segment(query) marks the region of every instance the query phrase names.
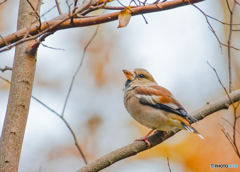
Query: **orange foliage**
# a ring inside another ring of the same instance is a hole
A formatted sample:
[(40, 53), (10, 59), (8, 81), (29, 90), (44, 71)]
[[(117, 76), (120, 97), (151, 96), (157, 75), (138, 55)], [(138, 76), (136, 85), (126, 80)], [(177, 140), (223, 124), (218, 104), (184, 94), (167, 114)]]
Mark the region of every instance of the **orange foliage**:
[(118, 14), (119, 25), (118, 28), (121, 28), (127, 26), (130, 20), (132, 14), (131, 13), (131, 7), (130, 6), (126, 8)]

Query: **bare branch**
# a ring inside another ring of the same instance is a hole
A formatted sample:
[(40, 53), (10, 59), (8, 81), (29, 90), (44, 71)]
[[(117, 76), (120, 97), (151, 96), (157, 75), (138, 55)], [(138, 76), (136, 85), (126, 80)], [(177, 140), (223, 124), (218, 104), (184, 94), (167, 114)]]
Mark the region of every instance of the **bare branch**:
[(168, 166), (169, 170), (169, 172), (171, 172), (170, 163), (169, 162), (169, 158), (167, 157)]
[(233, 101), (229, 95), (229, 92), (228, 94), (227, 90), (222, 83), (215, 68), (212, 67), (209, 62), (207, 62), (209, 66), (213, 69), (217, 77), (219, 82), (227, 95), (231, 101), (232, 105), (234, 106), (234, 105)]
[[(70, 131), (74, 139), (75, 144), (80, 153), (84, 160), (87, 166), (87, 163), (88, 165), (87, 160), (82, 150), (81, 149), (80, 145), (77, 139), (76, 135), (72, 129), (69, 124), (64, 117), (63, 117), (54, 110), (35, 97), (33, 96), (31, 96), (31, 97), (46, 108), (55, 114), (60, 118), (62, 119), (62, 120)], [(0, 76), (0, 78), (9, 83), (10, 84), (12, 83), (8, 80)]]
[(232, 74), (231, 59), (231, 47), (230, 49), (231, 43), (232, 32), (232, 28), (233, 14), (235, 9), (236, 3), (236, 1), (234, 1), (232, 9), (230, 13), (230, 23), (229, 28), (230, 26), (229, 31), (228, 46), (228, 61), (229, 77), (229, 92), (231, 93), (233, 90), (232, 78)]
[(41, 44), (41, 45), (47, 48), (55, 50), (60, 50), (65, 51), (65, 49), (60, 48), (56, 48), (48, 46), (42, 43)]
[(34, 50), (38, 48), (42, 41), (43, 42), (44, 41), (47, 36), (48, 38), (48, 36), (53, 34), (53, 32), (47, 32), (43, 34), (39, 37), (31, 48)]
[(88, 47), (96, 35), (97, 33), (97, 31), (99, 27), (99, 25), (98, 25), (92, 37), (84, 48), (80, 63), (79, 64), (79, 65), (74, 75), (73, 76), (72, 80), (67, 96), (65, 100), (64, 106), (62, 111), (62, 115), (61, 115), (63, 118), (65, 110), (68, 100), (73, 84), (76, 76), (79, 70), (82, 65), (86, 51)]
[[(233, 127), (234, 127), (233, 124), (232, 124), (226, 119), (222, 117), (221, 118), (231, 125)], [(236, 128), (236, 130), (240, 135), (240, 133)]]
[(62, 11), (61, 11), (58, 0), (55, 0), (56, 4), (59, 14), (60, 15), (62, 15)]
[[(113, 164), (118, 161), (129, 157), (137, 154), (141, 152), (149, 149), (161, 143), (165, 140), (171, 137), (181, 130), (171, 130), (172, 131), (169, 131), (167, 137), (164, 132), (158, 132), (152, 135), (147, 139), (151, 142), (151, 147), (149, 148), (147, 144), (143, 141), (138, 141), (130, 144), (112, 152), (94, 161), (88, 165), (77, 171), (80, 172), (94, 172), (99, 171)], [(225, 96), (212, 102), (206, 105), (190, 114), (190, 115), (199, 120), (201, 120), (211, 114), (220, 110), (225, 109), (227, 108), (227, 104), (231, 105), (231, 102), (227, 96)], [(239, 100), (240, 96), (240, 90), (236, 90), (229, 94), (229, 95), (233, 101), (233, 102), (237, 102)]]
[(33, 6), (29, 1), (30, 0), (27, 0), (28, 3), (32, 9), (39, 19), (40, 19), (40, 16), (37, 12)]
[[(38, 30), (41, 31), (41, 20), (40, 16), (37, 11), (39, 9), (35, 9), (32, 4), (31, 4), (29, 0), (27, 0), (28, 3), (36, 15), (37, 17), (36, 16), (37, 20), (38, 18), (39, 24)], [(31, 26), (35, 21), (32, 22), (32, 18), (31, 17), (31, 21), (28, 28), (27, 27), (27, 31), (24, 37), (25, 39), (29, 34), (29, 30)], [(37, 5), (35, 6), (39, 7), (39, 3), (41, 3), (41, 0), (38, 0)]]
[[(207, 15), (198, 7), (191, 2), (189, 1), (191, 0), (188, 0), (189, 4), (193, 5), (193, 6), (199, 10), (205, 17), (206, 20), (208, 24), (210, 29), (213, 33), (219, 43), (219, 45), (222, 53), (222, 46), (229, 47), (227, 48), (232, 48), (236, 50), (240, 51), (240, 49), (230, 45), (223, 44), (218, 37), (215, 31), (210, 23), (208, 19), (208, 15)], [(230, 26), (232, 26), (231, 24)]]
[(234, 105), (234, 116), (233, 131), (233, 143), (236, 150), (236, 153), (240, 159), (240, 155), (236, 141), (236, 124), (238, 117), (237, 119), (236, 111), (237, 109)]
[[(142, 14), (141, 14), (146, 24), (148, 24), (148, 23), (144, 15)], [(132, 1), (134, 2), (136, 6), (138, 6), (136, 2), (135, 1), (135, 0)]]
[(86, 165), (88, 164), (87, 160), (83, 152), (77, 139), (76, 135), (69, 124), (64, 117), (59, 114), (55, 111), (39, 100), (33, 96), (31, 97), (34, 99), (49, 110), (55, 114), (60, 118), (62, 119), (62, 120), (65, 124), (71, 133), (74, 139), (75, 144), (80, 153), (83, 158)]
[(2, 0), (4, 1), (0, 2), (0, 6), (1, 5), (7, 1), (8, 0)]
[(232, 12), (229, 5), (228, 0), (226, 0), (227, 6), (230, 13), (232, 13)]
[[(77, 15), (79, 12), (80, 8), (78, 8), (74, 14), (68, 17), (68, 14), (63, 14), (60, 16), (52, 20), (46, 22), (42, 22), (41, 29), (42, 32), (38, 33), (38, 30), (39, 24), (33, 24), (29, 30), (29, 34), (31, 34), (34, 38), (26, 38), (26, 40), (22, 41), (21, 40), (26, 33), (27, 32), (27, 28), (22, 29), (14, 33), (4, 37), (5, 41), (9, 43), (10, 44), (14, 43), (20, 40), (21, 41), (17, 44), (34, 39), (44, 33), (49, 31), (54, 32), (58, 30), (76, 27), (82, 27), (100, 24), (113, 21), (118, 19), (118, 16), (119, 12), (115, 12), (108, 14), (101, 15), (88, 18), (74, 19), (74, 25), (70, 25), (70, 18), (73, 16)], [(150, 5), (135, 7), (132, 8), (132, 16), (139, 15), (141, 14), (154, 12), (167, 10), (190, 4), (185, 0), (174, 0), (176, 1), (172, 1), (161, 3)], [(0, 40), (0, 48), (4, 47), (6, 46), (2, 40)], [(191, 3), (195, 3), (203, 1), (204, 0), (191, 0)], [(0, 52), (3, 51), (1, 48)], [(6, 47), (4, 50), (7, 50)], [(12, 45), (15, 46), (16, 44)]]
[[(219, 81), (219, 82), (225, 91), (227, 95), (231, 102), (232, 106), (234, 110), (234, 122), (232, 126), (233, 126), (233, 139), (231, 139), (231, 138), (225, 128), (226, 127), (222, 127), (225, 129), (223, 130), (222, 130), (229, 141), (233, 147), (238, 157), (240, 158), (240, 154), (236, 143), (236, 122), (238, 117), (236, 116), (236, 112), (238, 105), (239, 107), (239, 101), (237, 105), (236, 107), (234, 104), (234, 102), (231, 97), (227, 91), (227, 90), (223, 85), (218, 75), (216, 70), (207, 62), (209, 66), (213, 69)], [(226, 120), (228, 122), (231, 124), (230, 122)], [(222, 126), (221, 123), (220, 125)], [(238, 101), (240, 100), (236, 100)]]
[(221, 129), (227, 139), (227, 141), (228, 139), (230, 143), (234, 149), (235, 152), (236, 150), (236, 149), (233, 143), (233, 141), (230, 136), (226, 129), (222, 124), (218, 123), (221, 127), (222, 125), (222, 129)]
[(10, 84), (12, 83), (8, 80), (0, 76), (0, 78), (9, 83)]
[(233, 1), (238, 4), (239, 6), (240, 4), (237, 0), (236, 0)]
[(0, 68), (0, 71), (4, 72), (8, 70), (12, 70), (12, 68), (5, 66), (5, 68)]
[[(208, 17), (221, 23), (225, 25), (236, 25), (234, 26), (240, 25), (240, 24), (232, 24), (224, 22), (221, 21), (209, 15), (205, 15)], [(234, 31), (238, 31), (236, 30), (231, 30)]]

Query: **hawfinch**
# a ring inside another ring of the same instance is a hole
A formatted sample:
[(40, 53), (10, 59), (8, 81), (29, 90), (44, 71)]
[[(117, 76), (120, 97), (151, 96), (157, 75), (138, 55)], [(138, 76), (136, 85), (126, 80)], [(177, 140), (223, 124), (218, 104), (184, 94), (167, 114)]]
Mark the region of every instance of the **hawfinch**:
[(131, 71), (123, 70), (124, 73), (127, 78), (125, 85), (124, 94), (124, 104), (127, 110), (136, 121), (145, 126), (151, 129), (151, 130), (147, 135), (135, 140), (137, 141), (144, 140), (150, 148), (150, 143), (147, 139), (150, 134), (155, 130), (161, 130), (165, 132), (172, 129), (176, 127), (180, 129), (188, 130), (189, 132), (193, 132), (203, 139), (205, 139), (190, 125), (189, 121), (197, 122), (197, 119), (187, 114), (186, 110), (182, 106), (170, 92), (166, 89), (158, 85), (152, 76), (147, 70), (143, 69), (135, 69), (133, 74)]

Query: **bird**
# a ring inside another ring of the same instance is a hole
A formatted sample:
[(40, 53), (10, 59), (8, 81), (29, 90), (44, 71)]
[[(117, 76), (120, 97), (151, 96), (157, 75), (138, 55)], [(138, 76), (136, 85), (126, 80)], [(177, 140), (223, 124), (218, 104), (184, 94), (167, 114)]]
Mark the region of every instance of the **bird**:
[(156, 132), (159, 130), (164, 131), (167, 135), (167, 131), (175, 128), (175, 127), (195, 133), (201, 138), (204, 139), (202, 135), (198, 133), (198, 131), (191, 126), (190, 122), (197, 122), (198, 120), (188, 114), (187, 112), (179, 102), (172, 94), (170, 91), (163, 87), (158, 85), (151, 74), (147, 70), (140, 68), (136, 68), (133, 73), (129, 70), (122, 70), (128, 80), (125, 82), (124, 95), (124, 105), (126, 109), (135, 120), (141, 124), (152, 130), (144, 136), (134, 141), (145, 141), (150, 148), (151, 144), (148, 140), (148, 136), (154, 131)]

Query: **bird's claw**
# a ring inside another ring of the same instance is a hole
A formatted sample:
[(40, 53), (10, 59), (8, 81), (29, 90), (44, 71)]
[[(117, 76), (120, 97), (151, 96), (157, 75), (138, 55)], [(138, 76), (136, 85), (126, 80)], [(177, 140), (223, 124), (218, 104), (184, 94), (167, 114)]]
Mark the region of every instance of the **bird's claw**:
[(148, 147), (151, 147), (151, 143), (148, 141), (147, 137), (141, 137), (141, 138), (134, 140), (137, 141), (145, 141), (147, 143)]

